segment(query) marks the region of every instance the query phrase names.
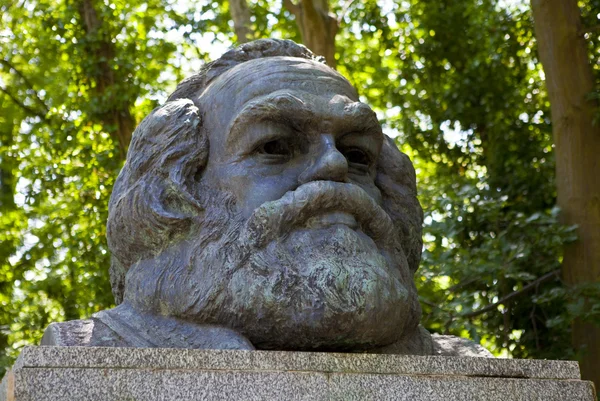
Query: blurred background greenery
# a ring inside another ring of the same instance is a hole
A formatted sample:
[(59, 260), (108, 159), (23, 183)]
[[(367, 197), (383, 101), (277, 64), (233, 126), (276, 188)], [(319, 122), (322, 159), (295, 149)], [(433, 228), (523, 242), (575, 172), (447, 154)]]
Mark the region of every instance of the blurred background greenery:
[[(456, 334), (479, 342), (498, 356), (524, 358), (582, 359), (595, 347), (597, 353), (600, 342), (583, 344), (572, 336), (572, 321), (598, 326), (600, 319), (599, 266), (586, 266), (593, 274), (579, 274), (577, 280), (565, 280), (564, 250), (578, 242), (578, 222), (561, 218), (557, 193), (550, 99), (536, 41), (531, 4), (523, 0), (348, 0), (236, 0), (217, 2), (201, 0), (0, 0), (0, 377), (25, 345), (37, 343), (49, 322), (81, 318), (114, 305), (108, 278), (109, 257), (105, 236), (107, 205), (113, 183), (122, 166), (132, 130), (151, 109), (162, 103), (179, 81), (235, 44), (267, 36), (300, 41), (322, 55), (357, 87), (363, 99), (377, 111), (385, 130), (414, 161), (425, 218), (423, 261), (416, 277), (424, 312), (423, 323), (432, 332)], [(564, 2), (573, 4), (582, 22), (574, 32), (584, 40), (588, 67), (597, 83), (600, 49), (600, 0)], [(598, 116), (595, 85), (586, 95)], [(597, 162), (586, 174), (600, 176)], [(599, 255), (600, 243), (587, 243)]]

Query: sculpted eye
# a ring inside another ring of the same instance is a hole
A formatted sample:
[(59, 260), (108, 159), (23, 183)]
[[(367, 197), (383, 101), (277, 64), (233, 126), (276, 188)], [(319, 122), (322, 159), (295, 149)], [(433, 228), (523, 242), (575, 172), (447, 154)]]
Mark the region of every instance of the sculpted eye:
[(274, 158), (285, 159), (290, 158), (293, 154), (293, 150), (289, 143), (284, 140), (279, 139), (264, 143), (257, 149), (257, 153), (263, 155), (268, 156)]
[(352, 148), (345, 151), (343, 153), (349, 163), (352, 164), (364, 166), (369, 166), (371, 161), (368, 154), (362, 150), (356, 148)]

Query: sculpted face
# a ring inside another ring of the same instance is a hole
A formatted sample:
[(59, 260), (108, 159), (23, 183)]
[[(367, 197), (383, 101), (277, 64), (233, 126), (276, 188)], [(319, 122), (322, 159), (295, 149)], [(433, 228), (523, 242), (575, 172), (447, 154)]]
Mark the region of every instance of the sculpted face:
[[(369, 107), (359, 102), (356, 93), (346, 80), (324, 65), (307, 60), (279, 58), (253, 60), (242, 64), (220, 77), (199, 100), (210, 107), (206, 114), (205, 126), (210, 138), (211, 149), (205, 174), (205, 182), (214, 187), (222, 186), (234, 195), (246, 219), (264, 202), (275, 200), (302, 184), (320, 180), (355, 184), (360, 187), (379, 203), (381, 196), (374, 183), (377, 159), (381, 148), (383, 137), (379, 123)], [(331, 222), (352, 220), (351, 216), (334, 216), (330, 212)], [(323, 224), (328, 216), (323, 216)]]
[(416, 336), (420, 310), (412, 275), (419, 261), (421, 210), (414, 193), (414, 172), (407, 157), (384, 137), (373, 110), (359, 101), (355, 90), (341, 75), (321, 63), (297, 57), (262, 57), (240, 63), (218, 75), (199, 91), (188, 90), (184, 95), (158, 109), (141, 124), (134, 138), (128, 161), (114, 188), (107, 232), (111, 249), (126, 271), (123, 304), (150, 315), (172, 317), (205, 327), (214, 325), (234, 330), (260, 349), (321, 350), (371, 350), (393, 344), (402, 344)]
[[(178, 315), (204, 323), (224, 325), (242, 332), (256, 347), (283, 349), (366, 349), (396, 342), (407, 330), (416, 327), (420, 312), (407, 262), (390, 217), (382, 208), (382, 195), (375, 183), (383, 136), (373, 110), (358, 101), (355, 91), (344, 78), (324, 65), (304, 59), (276, 57), (254, 60), (238, 65), (218, 78), (201, 96), (203, 127), (209, 139), (210, 151), (208, 162), (199, 179), (199, 196), (211, 194), (213, 201), (205, 214), (213, 216), (209, 229), (220, 233), (218, 240), (207, 244), (208, 234), (201, 234), (189, 276), (178, 281), (189, 289), (187, 302), (177, 301), (166, 308)], [(197, 293), (209, 294), (198, 300)]]

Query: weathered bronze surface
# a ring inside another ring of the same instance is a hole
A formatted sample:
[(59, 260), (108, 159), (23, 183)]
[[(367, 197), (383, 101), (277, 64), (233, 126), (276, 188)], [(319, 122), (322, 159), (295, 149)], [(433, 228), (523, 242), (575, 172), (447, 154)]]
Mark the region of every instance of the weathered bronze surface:
[(107, 235), (112, 254), (111, 281), (118, 306), (85, 320), (54, 324), (47, 329), (42, 344), (108, 346), (342, 351), (361, 351), (412, 354), (483, 354), (483, 350), (463, 340), (431, 335), (419, 326), (421, 312), (413, 279), (420, 260), (422, 211), (416, 196), (415, 173), (410, 161), (383, 132), (374, 112), (362, 102), (349, 82), (302, 46), (284, 40), (259, 40), (230, 51), (179, 85), (166, 104), (155, 110), (135, 129), (126, 164), (116, 182), (110, 202)]

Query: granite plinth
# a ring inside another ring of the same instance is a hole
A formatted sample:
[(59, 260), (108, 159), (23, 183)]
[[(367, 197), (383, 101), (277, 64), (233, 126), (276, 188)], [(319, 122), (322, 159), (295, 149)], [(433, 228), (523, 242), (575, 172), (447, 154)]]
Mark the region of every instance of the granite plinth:
[(1, 383), (0, 401), (59, 400), (107, 401), (112, 400), (341, 400), (488, 400), (596, 401), (592, 383), (580, 380), (579, 368), (576, 362), (452, 357), (290, 352), (167, 349), (77, 347), (27, 347), (22, 352), (14, 367)]

